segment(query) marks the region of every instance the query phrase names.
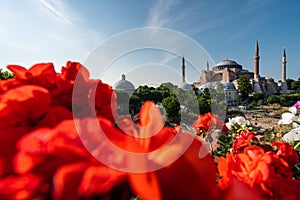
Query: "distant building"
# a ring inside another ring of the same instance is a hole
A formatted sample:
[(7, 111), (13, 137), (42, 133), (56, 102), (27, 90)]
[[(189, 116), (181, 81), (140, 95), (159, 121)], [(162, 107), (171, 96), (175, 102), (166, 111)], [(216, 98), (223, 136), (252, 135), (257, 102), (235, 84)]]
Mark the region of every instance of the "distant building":
[(121, 76), (121, 80), (118, 81), (114, 84), (113, 89), (116, 90), (128, 92), (130, 95), (133, 94), (134, 90), (135, 92), (135, 88), (134, 86), (130, 81), (126, 80), (126, 78), (125, 74), (122, 74)]
[(286, 53), (284, 48), (282, 60), (282, 81), (280, 86), (274, 82), (274, 79), (270, 78), (261, 77), (259, 73), (259, 58), (260, 60), (259, 51), (259, 47), (258, 42), (256, 39), (254, 58), (254, 72), (251, 72), (245, 69), (239, 64), (235, 60), (226, 59), (218, 63), (214, 66), (212, 70), (209, 69), (209, 63), (207, 63), (206, 70), (202, 70), (199, 81), (194, 83), (194, 86), (198, 87), (199, 89), (203, 89), (203, 87), (208, 87), (207, 83), (219, 82), (232, 83), (236, 86), (234, 87), (238, 89), (238, 85), (237, 81), (240, 76), (246, 76), (249, 78), (253, 88), (253, 93), (263, 93), (267, 95), (278, 93), (292, 93), (287, 89), (286, 80)]

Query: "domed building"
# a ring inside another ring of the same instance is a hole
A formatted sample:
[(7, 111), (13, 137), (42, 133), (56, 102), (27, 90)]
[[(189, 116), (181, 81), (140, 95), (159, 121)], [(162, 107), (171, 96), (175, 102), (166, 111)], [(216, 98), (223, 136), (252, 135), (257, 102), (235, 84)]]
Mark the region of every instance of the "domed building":
[(116, 90), (120, 90), (128, 92), (130, 94), (131, 94), (135, 91), (135, 87), (134, 86), (130, 81), (126, 80), (126, 78), (125, 74), (122, 74), (121, 78), (122, 79), (118, 81), (114, 84), (113, 89)]
[(207, 88), (209, 89), (216, 85), (217, 81), (223, 83), (225, 96), (228, 105), (235, 105), (238, 97), (237, 91), (238, 87), (238, 80), (241, 76), (245, 76), (249, 78), (254, 93), (262, 93), (266, 95), (266, 96), (271, 95), (278, 93), (293, 93), (293, 90), (288, 90), (286, 80), (286, 65), (287, 64), (285, 47), (283, 50), (282, 61), (282, 77), (281, 84), (275, 82), (273, 78), (267, 78), (260, 75), (259, 71), (260, 67), (259, 62), (260, 57), (259, 53), (259, 49), (258, 40), (256, 40), (253, 60), (253, 64), (254, 72), (251, 72), (243, 68), (240, 64), (233, 60), (227, 59), (223, 60), (218, 63), (210, 70), (209, 67), (209, 63), (207, 62), (206, 70), (202, 70), (199, 81), (193, 83), (194, 87), (198, 87), (200, 92)]
[(207, 65), (206, 70), (203, 70), (200, 77), (199, 84), (204, 84), (208, 82), (222, 81), (223, 82), (231, 82), (239, 78), (240, 75), (247, 76), (251, 79), (252, 78), (254, 77), (254, 73), (247, 70), (243, 69), (242, 65), (238, 64), (235, 60), (225, 59), (214, 66), (212, 70), (209, 70), (209, 66), (207, 62)]

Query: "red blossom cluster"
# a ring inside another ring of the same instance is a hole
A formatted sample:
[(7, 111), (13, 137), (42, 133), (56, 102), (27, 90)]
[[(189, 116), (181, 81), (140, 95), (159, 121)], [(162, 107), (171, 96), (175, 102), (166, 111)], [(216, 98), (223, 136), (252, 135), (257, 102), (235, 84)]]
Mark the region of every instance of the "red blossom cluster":
[[(238, 190), (238, 188), (242, 188), (241, 190), (246, 194), (253, 195), (249, 199), (257, 198), (258, 197), (264, 199), (297, 199), (300, 194), (299, 188), (300, 184), (300, 180), (294, 180), (292, 169), (298, 161), (298, 155), (293, 149), (293, 147), (287, 143), (281, 142), (275, 142), (267, 148), (265, 146), (251, 145), (251, 141), (257, 141), (257, 139), (254, 135), (254, 133), (246, 129), (237, 135), (233, 143), (234, 151), (227, 153), (226, 157), (220, 157), (218, 164), (218, 170), (221, 177), (219, 181), (219, 186), (227, 192), (231, 190)], [(244, 187), (240, 185), (244, 183)]]
[[(0, 199), (62, 199), (66, 200), (81, 199), (129, 199), (134, 196), (143, 199), (219, 199), (219, 189), (215, 181), (216, 170), (214, 166), (212, 156), (208, 154), (202, 158), (198, 156), (202, 143), (191, 135), (182, 132), (179, 127), (158, 129), (159, 125), (163, 125), (163, 119), (159, 111), (152, 102), (146, 102), (141, 110), (139, 124), (135, 124), (128, 118), (119, 118), (116, 113), (116, 96), (111, 87), (98, 80), (89, 79), (89, 73), (80, 63), (68, 62), (60, 73), (56, 73), (52, 63), (36, 64), (28, 70), (20, 66), (12, 65), (7, 67), (15, 74), (15, 78), (0, 82)], [(101, 155), (105, 162), (120, 166), (147, 167), (147, 163), (138, 163), (113, 152), (104, 151), (102, 146), (107, 143), (107, 139), (122, 150), (138, 154), (153, 152), (153, 156), (148, 160), (158, 165), (174, 155), (181, 154), (174, 162), (157, 170), (141, 172), (128, 172), (112, 168), (105, 165), (97, 159), (97, 155)], [(75, 81), (80, 83), (80, 87), (77, 86), (75, 96), (73, 91)], [(175, 137), (179, 142), (173, 146), (169, 145)], [(168, 146), (158, 156), (154, 152)], [(96, 127), (95, 120), (101, 128), (102, 135)], [(191, 141), (187, 149), (184, 148), (187, 140)], [(152, 132), (158, 132), (155, 136)]]
[(233, 142), (233, 148), (235, 152), (235, 153), (242, 152), (244, 147), (248, 146), (253, 141), (258, 141), (258, 138), (256, 137), (254, 132), (252, 132), (248, 129), (245, 129), (242, 131), (237, 135), (236, 136)]
[(199, 115), (197, 120), (194, 122), (193, 126), (195, 130), (197, 135), (205, 135), (209, 130), (218, 129), (225, 133), (228, 132), (228, 129), (223, 120), (220, 120), (218, 115), (216, 114), (212, 114), (209, 112), (202, 115)]

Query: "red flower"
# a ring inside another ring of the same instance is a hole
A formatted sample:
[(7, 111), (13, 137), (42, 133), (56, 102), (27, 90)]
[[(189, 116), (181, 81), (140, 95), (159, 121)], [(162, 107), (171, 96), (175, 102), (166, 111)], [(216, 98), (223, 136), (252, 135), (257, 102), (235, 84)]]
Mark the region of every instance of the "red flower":
[(37, 85), (45, 88), (49, 90), (51, 90), (55, 88), (56, 80), (57, 80), (56, 75), (53, 64), (51, 63), (39, 63), (41, 64), (36, 64), (34, 65), (29, 69), (28, 70), (21, 66), (15, 65), (8, 65), (7, 68), (13, 72), (15, 76), (16, 77), (12, 79), (5, 85), (7, 89), (22, 85), (28, 84), (29, 85)]
[[(15, 158), (14, 168), (17, 173), (21, 175), (29, 173), (34, 174), (39, 176), (41, 180), (41, 184), (47, 185), (51, 185), (52, 181), (54, 184), (52, 189), (51, 187), (42, 195), (51, 195), (55, 199), (78, 199), (82, 197), (90, 197), (98, 195), (109, 195), (110, 190), (116, 185), (119, 184), (123, 189), (126, 181), (125, 174), (109, 168), (103, 165), (90, 154), (82, 144), (73, 120), (65, 120), (53, 129), (47, 128), (42, 128), (28, 134), (18, 141), (18, 147), (19, 151)], [(81, 131), (87, 131), (88, 130), (91, 135), (95, 135), (98, 133), (92, 131), (91, 127), (89, 127), (89, 118), (81, 122)], [(97, 144), (101, 146), (101, 142)]]
[[(251, 188), (257, 191), (261, 196), (265, 197), (283, 198), (287, 191), (280, 186), (286, 182), (286, 181), (293, 182), (292, 173), (287, 164), (284, 160), (278, 157), (274, 152), (270, 151), (265, 153), (261, 147), (255, 146), (249, 146), (244, 148), (243, 152), (234, 155), (233, 153), (227, 154), (226, 158), (221, 157), (218, 164), (218, 168), (219, 172), (222, 177), (219, 182), (220, 187), (223, 189), (230, 188), (235, 178), (249, 186)], [(292, 184), (289, 190), (295, 191), (296, 189)], [(290, 196), (296, 197), (299, 192), (295, 192), (294, 194), (290, 194)], [(299, 184), (297, 180), (294, 184)]]
[[(163, 119), (158, 109), (151, 102), (146, 102), (141, 111), (139, 124), (135, 124), (128, 118), (119, 119), (116, 113), (116, 96), (111, 87), (98, 80), (89, 80), (89, 73), (81, 64), (68, 62), (60, 74), (55, 73), (53, 63), (36, 64), (28, 70), (19, 66), (8, 66), (16, 77), (5, 82), (0, 81), (0, 177), (0, 197), (4, 199), (36, 199), (40, 198), (55, 199), (81, 199), (99, 197), (105, 199), (128, 199), (134, 195), (146, 199), (169, 199), (180, 198), (197, 199), (201, 197), (211, 199), (217, 199), (220, 194), (214, 179), (216, 173), (211, 155), (202, 147), (202, 143), (191, 135), (182, 132), (179, 127), (174, 128), (163, 128)], [(125, 152), (146, 155), (144, 162), (138, 162), (134, 159), (129, 159), (123, 154), (114, 151), (110, 152), (103, 148), (110, 141)], [(144, 170), (132, 172), (122, 172), (112, 168), (109, 164), (114, 164), (121, 170), (129, 166)], [(212, 126), (220, 128), (222, 123), (216, 116), (212, 116)], [(147, 170), (152, 166), (160, 166), (158, 170)], [(79, 117), (73, 120), (73, 114)], [(105, 166), (102, 162), (110, 166)]]
[(99, 80), (100, 81), (95, 82), (96, 84), (96, 88), (95, 90), (91, 89), (90, 93), (95, 93), (95, 97), (94, 98), (90, 98), (90, 104), (94, 102), (94, 105), (90, 105), (91, 107), (93, 106), (95, 107), (97, 116), (102, 116), (106, 118), (111, 120), (113, 122), (118, 119), (117, 113), (116, 111), (117, 109), (116, 94), (112, 88), (112, 87), (106, 84)]
[[(51, 188), (53, 177), (63, 165), (86, 166), (75, 171), (80, 174), (85, 174), (87, 171), (96, 170), (95, 177), (88, 175), (84, 175), (84, 186), (87, 181), (95, 181), (100, 184), (99, 179), (107, 186), (102, 187), (102, 192), (97, 188), (92, 189), (86, 186), (81, 187), (79, 196), (90, 196), (104, 193), (112, 189), (122, 178), (121, 185), (125, 185), (123, 176), (117, 175), (108, 168), (102, 170), (103, 165), (93, 158), (86, 150), (81, 142), (74, 125), (69, 125), (74, 121), (65, 121), (73, 118), (72, 109), (76, 108), (81, 117), (88, 117), (92, 115), (92, 107), (96, 108), (96, 114), (106, 117), (112, 120), (115, 106), (116, 108), (113, 90), (107, 85), (100, 81), (90, 80), (88, 71), (78, 63), (68, 62), (66, 66), (62, 71), (62, 74), (56, 74), (52, 63), (43, 63), (34, 65), (28, 70), (20, 66), (11, 65), (7, 67), (14, 72), (15, 77), (6, 81), (0, 81), (0, 175), (0, 184), (9, 183), (16, 186), (10, 188), (6, 191), (0, 189), (0, 196), (4, 199), (10, 195), (18, 195), (11, 198), (19, 197), (18, 191), (24, 192), (24, 199), (32, 199), (41, 193), (27, 190), (25, 195), (26, 186), (24, 181), (29, 173), (34, 177), (38, 177), (38, 181), (33, 186), (38, 188), (45, 184), (49, 186), (47, 190), (43, 190), (43, 195), (53, 195), (59, 199), (65, 197), (64, 192), (58, 192), (58, 189)], [(97, 99), (95, 103), (91, 105), (91, 93), (97, 87), (96, 95)], [(75, 79), (79, 82), (80, 87), (77, 91), (77, 96), (73, 95)], [(80, 162), (86, 162), (86, 158), (88, 160), (86, 165), (80, 165)], [(91, 132), (89, 127), (81, 125)], [(123, 189), (128, 192), (128, 187)], [(75, 135), (71, 135), (72, 130)], [(73, 187), (68, 187), (65, 191)], [(17, 142), (19, 146), (17, 150)]]
[(199, 115), (198, 117), (198, 120), (194, 122), (193, 127), (194, 127), (197, 134), (199, 135), (203, 133), (204, 132), (205, 134), (208, 130), (210, 126), (211, 120), (211, 113), (209, 112), (203, 115)]
[(4, 174), (8, 174), (12, 172), (12, 158), (16, 151), (15, 143), (17, 142), (19, 138), (35, 127), (41, 120), (48, 110), (50, 105), (51, 99), (49, 92), (45, 89), (37, 86), (30, 85), (26, 86), (22, 86), (14, 88), (8, 91), (1, 95), (0, 106), (0, 126), (1, 130), (0, 135), (0, 176)]
[(241, 132), (241, 133), (236, 136), (234, 141), (233, 142), (233, 147), (235, 152), (237, 153), (242, 151), (244, 147), (248, 146), (253, 140), (258, 141), (257, 137), (255, 137), (255, 134), (248, 129), (246, 129)]
[(222, 120), (219, 119), (218, 115), (214, 114), (212, 115), (209, 111), (207, 114), (201, 115), (198, 116), (198, 120), (194, 122), (193, 126), (197, 134), (198, 135), (205, 134), (210, 130), (214, 129), (215, 128), (222, 130), (223, 132), (227, 132), (228, 130), (228, 129)]
[(276, 154), (281, 158), (283, 159), (289, 164), (290, 168), (292, 168), (297, 164), (299, 160), (297, 152), (296, 152), (290, 144), (283, 142), (279, 141), (271, 143), (273, 146), (277, 146), (277, 150)]
[[(31, 125), (35, 125), (40, 119), (47, 111), (50, 107), (51, 99), (49, 92), (45, 89), (37, 86), (30, 85), (18, 87), (8, 91), (2, 95), (0, 103), (0, 120), (0, 127), (18, 126), (24, 124)], [(40, 100), (43, 99), (43, 101)]]
[(26, 174), (22, 176), (10, 176), (0, 179), (0, 199), (32, 199), (35, 197), (38, 199), (43, 199), (42, 195), (41, 194), (45, 191), (43, 190), (47, 190), (47, 185), (45, 185), (41, 184), (41, 180), (39, 176), (37, 176), (30, 174)]
[(70, 80), (74, 81), (77, 77), (79, 75), (85, 80), (87, 81), (89, 78), (89, 73), (87, 69), (79, 63), (78, 62), (74, 62), (68, 61), (65, 67), (62, 67), (62, 69), (61, 78), (65, 80)]
[[(152, 162), (164, 164), (165, 161), (181, 153), (185, 150), (186, 141), (192, 140), (192, 142), (189, 148), (175, 161), (167, 166), (153, 172), (137, 173), (130, 173), (129, 176), (130, 185), (134, 193), (142, 199), (199, 199), (199, 197), (206, 199), (216, 199), (219, 197), (219, 193), (215, 183), (215, 170), (212, 158), (210, 154), (204, 150), (202, 158), (199, 156), (202, 145), (200, 141), (196, 139), (191, 135), (181, 132), (175, 133), (174, 129), (164, 129), (148, 139), (135, 138), (131, 141), (137, 140), (142, 149), (153, 152), (160, 149), (165, 146), (168, 145), (161, 153), (157, 154), (153, 153), (150, 157)], [(163, 123), (161, 114), (154, 104), (147, 101), (141, 109), (140, 118), (140, 130), (138, 134), (145, 137), (157, 132)], [(173, 145), (167, 143), (175, 137), (178, 137), (180, 142)], [(142, 165), (144, 163), (138, 163)]]

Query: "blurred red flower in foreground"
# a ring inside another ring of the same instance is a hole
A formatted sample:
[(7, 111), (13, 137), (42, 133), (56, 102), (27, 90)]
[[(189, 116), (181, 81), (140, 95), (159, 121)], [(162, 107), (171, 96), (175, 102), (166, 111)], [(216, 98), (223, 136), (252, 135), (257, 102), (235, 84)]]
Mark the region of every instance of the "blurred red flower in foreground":
[[(236, 150), (219, 159), (218, 168), (221, 177), (218, 185), (216, 181), (216, 168), (212, 157), (202, 143), (190, 133), (183, 132), (178, 125), (174, 128), (165, 127), (161, 113), (152, 102), (145, 102), (140, 111), (139, 121), (136, 125), (129, 117), (118, 117), (116, 110), (116, 95), (110, 86), (98, 80), (90, 80), (88, 71), (80, 63), (67, 62), (61, 73), (55, 73), (53, 63), (36, 64), (29, 69), (14, 65), (7, 66), (16, 76), (6, 81), (0, 80), (0, 199), (118, 199), (128, 199), (135, 197), (142, 199), (239, 199), (278, 198), (296, 199), (299, 195), (299, 181), (293, 180), (291, 169), (299, 159), (290, 145), (279, 142), (271, 144), (277, 147), (276, 151), (267, 151), (257, 146), (249, 146), (256, 138), (252, 132), (245, 130), (235, 138), (233, 146)], [(194, 126), (197, 134), (204, 134), (215, 128), (227, 133), (227, 128), (217, 115), (208, 114), (200, 115)], [(131, 156), (142, 155), (141, 161)]]
[[(219, 199), (219, 190), (215, 182), (216, 172), (211, 154), (202, 149), (202, 159), (198, 155), (203, 144), (191, 135), (183, 132), (178, 128), (162, 128), (163, 123), (161, 114), (154, 104), (149, 102), (145, 103), (140, 114), (140, 121), (137, 125), (127, 118), (118, 118), (116, 111), (116, 97), (112, 88), (98, 80), (90, 80), (88, 71), (80, 63), (68, 62), (61, 73), (55, 73), (53, 63), (36, 64), (28, 70), (20, 66), (13, 65), (7, 66), (16, 76), (6, 81), (0, 81), (0, 195), (0, 199), (128, 199), (133, 196), (137, 196), (143, 199), (198, 199), (202, 197), (206, 199)], [(138, 163), (115, 153), (106, 151), (102, 148), (107, 142), (107, 138), (116, 146), (128, 152), (139, 153), (149, 153), (148, 161), (144, 163)], [(98, 161), (97, 155), (101, 155), (109, 163), (115, 163), (121, 166), (135, 166), (147, 169), (149, 162), (162, 167), (157, 170), (138, 172), (126, 172), (111, 168)], [(75, 81), (80, 84), (74, 96), (73, 92)], [(100, 126), (105, 136), (95, 127), (95, 119)], [(171, 156), (179, 158), (173, 162), (167, 163)], [(171, 143), (175, 138), (179, 141), (175, 144)], [(191, 141), (190, 145), (185, 141)]]

